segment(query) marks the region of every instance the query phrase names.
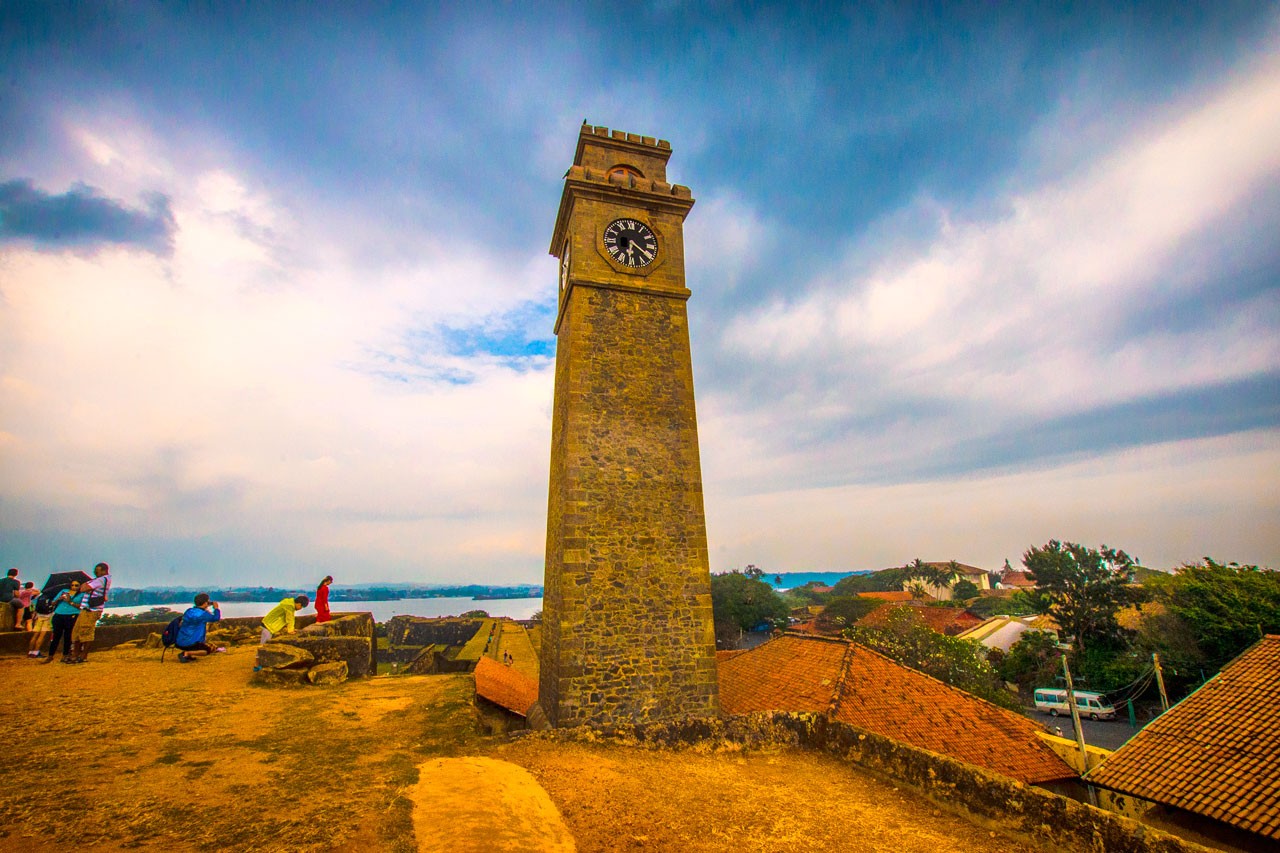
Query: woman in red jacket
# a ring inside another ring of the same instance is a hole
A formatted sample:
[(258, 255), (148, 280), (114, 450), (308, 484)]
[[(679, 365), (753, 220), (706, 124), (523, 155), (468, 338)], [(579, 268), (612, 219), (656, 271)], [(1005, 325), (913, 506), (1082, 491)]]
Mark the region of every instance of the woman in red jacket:
[(333, 580), (332, 576), (325, 576), (317, 588), (315, 606), (317, 614), (316, 622), (319, 623), (330, 621), (329, 599), (329, 587)]

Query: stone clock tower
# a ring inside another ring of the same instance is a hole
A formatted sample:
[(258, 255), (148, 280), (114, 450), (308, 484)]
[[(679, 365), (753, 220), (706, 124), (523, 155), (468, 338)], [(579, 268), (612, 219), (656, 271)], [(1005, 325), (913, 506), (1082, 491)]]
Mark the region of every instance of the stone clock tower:
[(707, 549), (686, 302), (682, 222), (694, 204), (688, 188), (666, 182), (666, 165), (672, 151), (669, 142), (583, 124), (565, 184), (549, 252), (560, 260), (556, 365), (549, 494), (539, 706), (552, 726), (603, 725), (718, 713), (718, 695)]

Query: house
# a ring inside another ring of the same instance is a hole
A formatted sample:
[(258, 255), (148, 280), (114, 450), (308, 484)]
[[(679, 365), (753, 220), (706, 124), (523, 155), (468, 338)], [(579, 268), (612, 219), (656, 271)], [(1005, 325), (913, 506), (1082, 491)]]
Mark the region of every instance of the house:
[(1027, 571), (1006, 570), (1001, 573), (1000, 578), (999, 585), (1001, 589), (1026, 590), (1033, 590), (1038, 586)]
[(747, 652), (718, 658), (721, 709), (726, 714), (737, 715), (770, 710), (821, 713), (835, 720), (923, 749), (933, 751), (1028, 784), (1049, 785), (1078, 778), (1076, 773), (1036, 734), (1041, 728), (1024, 716), (999, 707), (900, 664), (876, 652), (849, 641), (789, 633)]
[(1222, 669), (1202, 687), (1153, 721), (1087, 775), (1089, 783), (1157, 804), (1163, 818), (1246, 849), (1277, 849), (1280, 844), (1280, 636), (1267, 635)]
[(1018, 616), (994, 616), (981, 623), (968, 629), (957, 635), (961, 639), (976, 641), (990, 649), (997, 649), (1006, 652), (1028, 631), (1043, 631), (1057, 633), (1057, 625), (1048, 615)]
[(921, 579), (910, 579), (903, 582), (903, 589), (908, 590), (917, 583), (933, 598), (937, 600), (950, 600), (953, 596), (952, 591), (955, 585), (964, 579), (970, 582), (980, 591), (991, 589), (989, 574), (984, 570), (973, 566), (955, 563), (953, 567), (951, 562), (927, 562), (922, 565), (935, 570), (944, 570), (951, 567), (957, 571), (957, 575), (946, 585), (933, 584)]

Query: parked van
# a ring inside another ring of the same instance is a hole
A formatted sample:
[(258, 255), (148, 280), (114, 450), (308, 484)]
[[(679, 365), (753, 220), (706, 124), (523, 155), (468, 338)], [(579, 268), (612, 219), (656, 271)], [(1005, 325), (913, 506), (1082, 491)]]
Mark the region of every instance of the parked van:
[[(1086, 716), (1093, 720), (1106, 719), (1113, 719), (1117, 716), (1114, 706), (1104, 701), (1100, 693), (1083, 691), (1074, 691), (1075, 705), (1080, 716)], [(1067, 702), (1067, 693), (1065, 689), (1044, 688), (1035, 690), (1034, 699), (1037, 710), (1048, 712), (1052, 716), (1067, 715), (1071, 712)]]

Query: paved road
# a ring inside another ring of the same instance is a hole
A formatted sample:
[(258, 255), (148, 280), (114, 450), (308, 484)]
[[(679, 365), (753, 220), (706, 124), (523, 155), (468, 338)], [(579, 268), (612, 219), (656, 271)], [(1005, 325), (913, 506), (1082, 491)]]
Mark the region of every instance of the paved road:
[[(1113, 721), (1093, 721), (1086, 718), (1081, 720), (1086, 744), (1112, 750), (1117, 749), (1138, 731), (1130, 726), (1126, 715)], [(1061, 728), (1063, 737), (1075, 738), (1070, 716), (1052, 717), (1037, 711), (1032, 713), (1033, 718), (1046, 724), (1051, 728), (1057, 726)]]

